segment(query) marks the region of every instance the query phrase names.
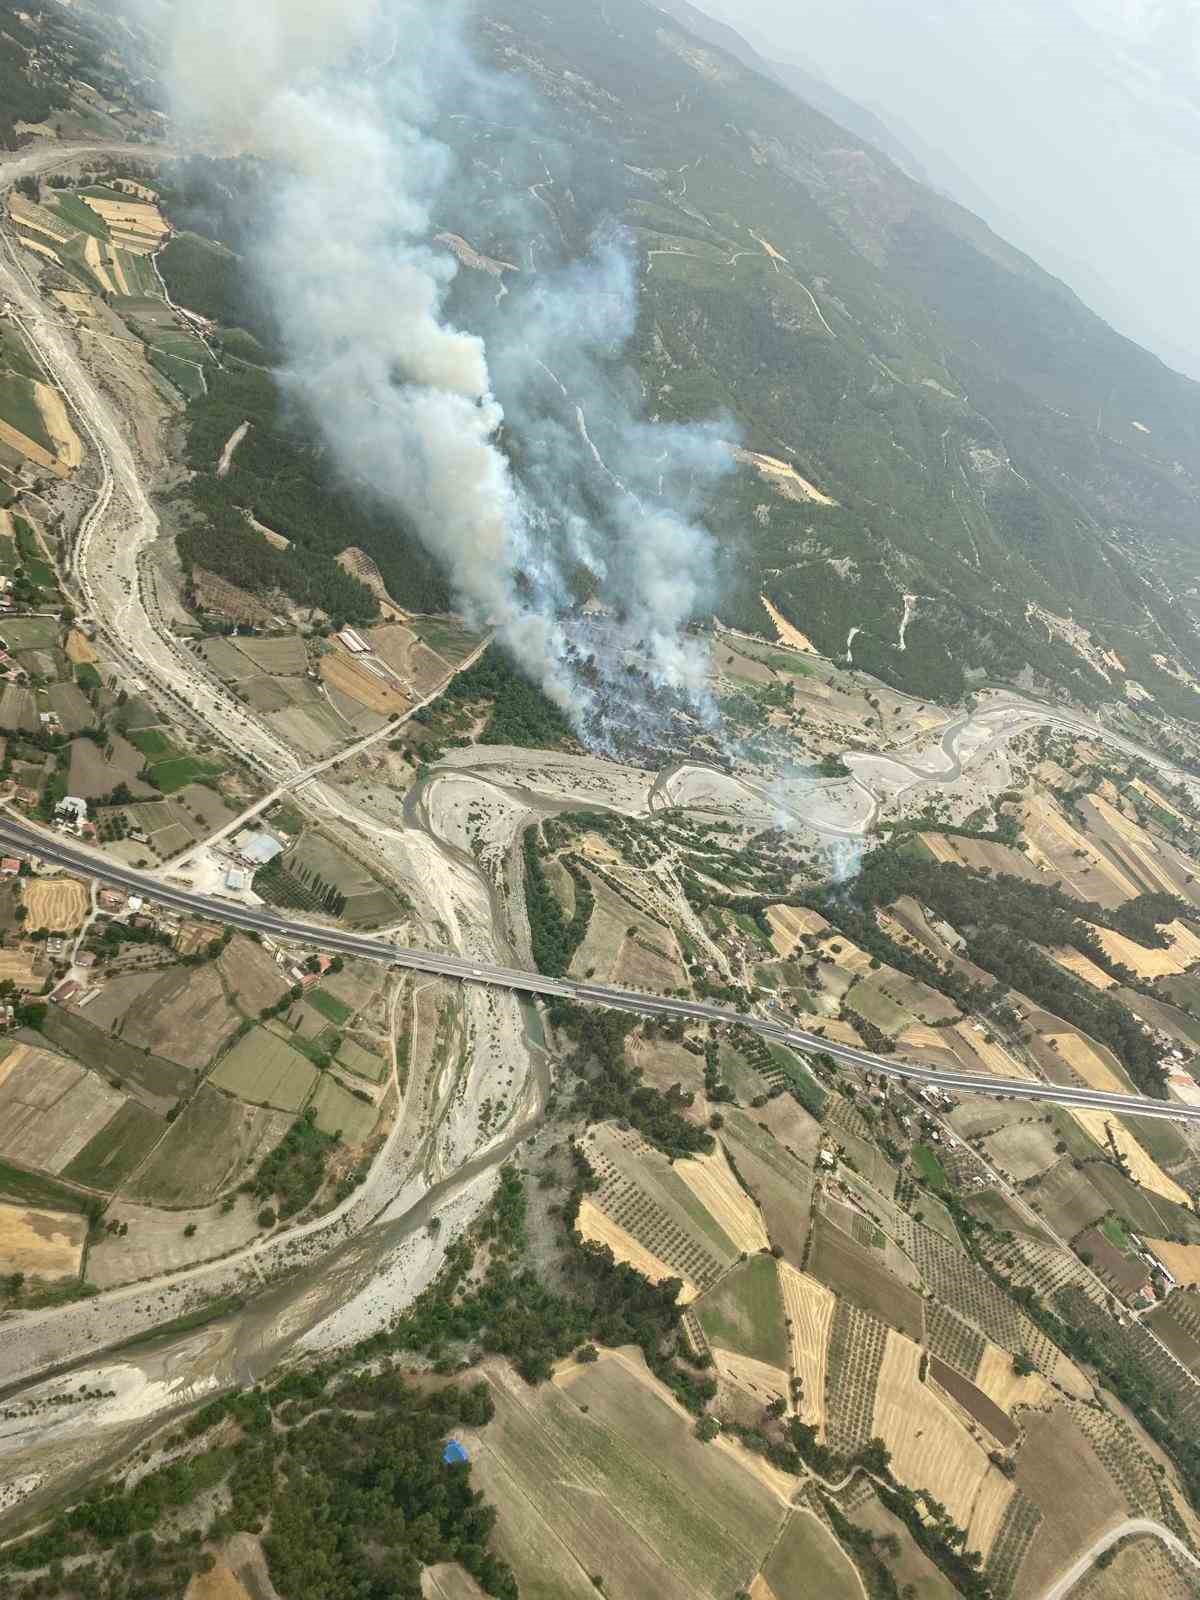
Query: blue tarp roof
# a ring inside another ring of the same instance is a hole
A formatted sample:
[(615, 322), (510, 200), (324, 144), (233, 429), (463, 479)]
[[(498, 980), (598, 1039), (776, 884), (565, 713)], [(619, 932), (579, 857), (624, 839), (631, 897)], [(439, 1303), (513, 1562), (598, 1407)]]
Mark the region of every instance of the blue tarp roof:
[(467, 1453), (463, 1446), (456, 1440), (451, 1439), (447, 1442), (443, 1451), (443, 1461), (447, 1464), (455, 1464), (467, 1462), (469, 1458)]

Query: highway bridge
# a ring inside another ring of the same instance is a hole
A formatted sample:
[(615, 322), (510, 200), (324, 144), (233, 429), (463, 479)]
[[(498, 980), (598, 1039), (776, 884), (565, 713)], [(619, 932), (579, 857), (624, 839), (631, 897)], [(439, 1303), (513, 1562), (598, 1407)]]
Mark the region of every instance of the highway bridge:
[(400, 946), (372, 936), (292, 918), (267, 908), (191, 891), (119, 863), (70, 838), (0, 814), (0, 849), (27, 855), (192, 915), (336, 954), (355, 956), (457, 980), (655, 1016), (742, 1025), (767, 1038), (802, 1052), (826, 1054), (844, 1066), (959, 1093), (1005, 1097), (1184, 1121), (1200, 1121), (1200, 1107), (1126, 1094), (935, 1068), (833, 1041), (783, 1022), (705, 1002), (652, 994), (475, 961), (451, 953)]

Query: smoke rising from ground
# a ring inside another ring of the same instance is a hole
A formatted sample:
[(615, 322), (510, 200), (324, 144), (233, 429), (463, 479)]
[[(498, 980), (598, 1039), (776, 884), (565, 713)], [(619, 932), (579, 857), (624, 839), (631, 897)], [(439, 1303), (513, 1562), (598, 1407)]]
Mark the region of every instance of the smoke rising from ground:
[[(705, 656), (684, 625), (712, 597), (712, 542), (698, 519), (715, 478), (731, 465), (717, 438), (730, 428), (661, 427), (647, 422), (620, 358), (636, 326), (636, 271), (631, 251), (616, 231), (597, 238), (582, 261), (539, 252), (536, 271), (512, 274), (488, 322), (488, 340), (454, 325), (446, 310), (459, 263), (433, 240), (444, 216), (462, 211), (476, 178), (433, 131), (438, 118), (465, 107), (477, 126), (538, 122), (538, 111), (524, 90), (471, 60), (452, 9), (428, 0), (208, 0), (181, 10), (173, 50), (174, 105), (184, 133), (277, 160), (285, 175), (252, 256), (277, 314), (288, 365), (282, 381), (316, 419), (344, 476), (398, 510), (447, 569), (458, 603), (475, 623), (491, 623), (527, 673), (568, 711), (580, 733), (603, 748), (641, 729), (652, 703), (686, 704), (705, 719)], [(507, 229), (548, 237), (536, 196), (508, 197)], [(577, 604), (587, 594), (599, 603), (599, 623)]]

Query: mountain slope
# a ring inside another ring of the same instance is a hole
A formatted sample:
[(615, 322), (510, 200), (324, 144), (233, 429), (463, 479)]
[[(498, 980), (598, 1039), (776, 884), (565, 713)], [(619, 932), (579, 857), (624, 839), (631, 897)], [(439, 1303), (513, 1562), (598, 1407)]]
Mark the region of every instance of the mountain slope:
[[(642, 311), (638, 356), (652, 407), (663, 417), (732, 413), (751, 449), (789, 461), (838, 505), (783, 499), (747, 468), (713, 511), (728, 559), (721, 613), (743, 625), (765, 627), (758, 587), (823, 648), (840, 651), (855, 627), (854, 660), (921, 693), (952, 692), (985, 675), (1061, 682), (1085, 698), (1124, 697), (1125, 674), (1101, 658), (1103, 646), (1162, 704), (1189, 716), (1197, 696), (1182, 679), (1200, 662), (1195, 626), (1184, 605), (1196, 571), (1191, 535), (1200, 501), (1200, 388), (1111, 330), (1062, 285), (956, 205), (915, 182), (883, 155), (771, 81), (638, 0), (618, 0), (584, 19), (566, 5), (506, 0), (488, 7), (483, 32), (498, 63), (527, 72), (552, 106), (557, 136), (571, 148), (572, 174), (538, 186), (563, 233), (585, 240), (599, 197), (619, 207), (640, 248)], [(478, 211), (458, 220), (477, 248), (523, 249), (511, 226), (481, 236)], [(1027, 610), (1031, 604), (1092, 630), (1096, 646), (1064, 639), (1071, 629)], [(901, 649), (906, 593), (919, 597)]]

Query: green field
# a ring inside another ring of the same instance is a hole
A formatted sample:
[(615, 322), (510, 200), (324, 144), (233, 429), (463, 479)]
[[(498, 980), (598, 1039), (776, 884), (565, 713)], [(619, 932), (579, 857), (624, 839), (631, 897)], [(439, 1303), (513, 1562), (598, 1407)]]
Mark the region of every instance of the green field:
[(776, 1261), (772, 1255), (757, 1255), (740, 1264), (694, 1304), (709, 1343), (787, 1370), (789, 1349)]
[(862, 1589), (856, 1570), (833, 1536), (815, 1516), (803, 1509), (796, 1509), (764, 1566), (763, 1573), (773, 1592), (780, 1600), (789, 1596), (811, 1596), (816, 1600), (862, 1600)]
[(303, 1056), (283, 1039), (261, 1027), (256, 1027), (238, 1041), (222, 1059), (209, 1078), (211, 1083), (253, 1104), (268, 1105), (285, 1111), (298, 1111), (304, 1104), (317, 1080), (317, 1071)]
[(0, 619), (0, 636), (11, 652), (15, 652), (27, 649), (41, 649), (50, 648), (57, 644), (61, 627), (59, 620), (54, 617), (26, 616)]
[(1110, 1243), (1120, 1250), (1126, 1252), (1132, 1249), (1132, 1241), (1121, 1218), (1114, 1214), (1104, 1219), (1100, 1224), (1101, 1230)]
[(773, 1492), (726, 1450), (696, 1440), (691, 1422), (652, 1383), (641, 1381), (617, 1359), (605, 1358), (577, 1369), (563, 1382), (529, 1387), (510, 1374), (487, 1373), (497, 1409), (473, 1452), (473, 1478), (499, 1510), (499, 1551), (512, 1563), (523, 1600), (584, 1600), (599, 1593), (639, 1600), (728, 1600), (750, 1585), (787, 1512)]
[(929, 1146), (922, 1144), (916, 1144), (911, 1151), (913, 1163), (919, 1173), (933, 1189), (944, 1192), (949, 1190), (950, 1186), (943, 1166), (936, 1152)]
[(52, 205), (62, 219), (74, 227), (103, 241), (108, 241), (110, 237), (109, 230), (103, 219), (75, 194), (59, 191), (53, 196)]
[(307, 992), (305, 997), (308, 1004), (337, 1026), (343, 1025), (353, 1014), (353, 1009), (327, 990), (317, 987)]
[(88, 1198), (49, 1177), (28, 1172), (0, 1159), (0, 1200), (27, 1204), (32, 1206), (76, 1212), (84, 1211)]
[(9, 371), (0, 371), (0, 419), (28, 438), (53, 454), (55, 446), (47, 431), (36, 401), (33, 383), (27, 378)]
[(133, 1100), (126, 1102), (109, 1122), (64, 1169), (64, 1176), (92, 1187), (109, 1190), (119, 1187), (146, 1157), (166, 1128), (166, 1123)]
[(165, 794), (172, 794), (192, 783), (202, 783), (221, 774), (225, 770), (223, 763), (189, 755), (167, 758), (149, 768), (149, 780)]
[(360, 1100), (329, 1074), (324, 1074), (313, 1096), (312, 1104), (316, 1111), (316, 1125), (322, 1132), (338, 1135), (343, 1142), (352, 1145), (361, 1144), (369, 1137), (378, 1119), (378, 1111), (374, 1106)]
[(364, 1048), (353, 1040), (344, 1040), (338, 1051), (337, 1060), (338, 1064), (356, 1075), (377, 1083), (382, 1081), (387, 1071), (387, 1063), (378, 1055)]
[(150, 364), (188, 399), (198, 399), (208, 392), (205, 379), (196, 361), (184, 358), (171, 352), (153, 346), (149, 348), (148, 359)]
[(164, 757), (175, 748), (162, 732), (154, 728), (139, 730), (131, 730), (126, 734), (127, 740), (144, 755), (148, 757)]
[(481, 641), (481, 636), (471, 632), (455, 622), (438, 618), (417, 618), (410, 619), (409, 626), (432, 650), (454, 664), (465, 658)]

